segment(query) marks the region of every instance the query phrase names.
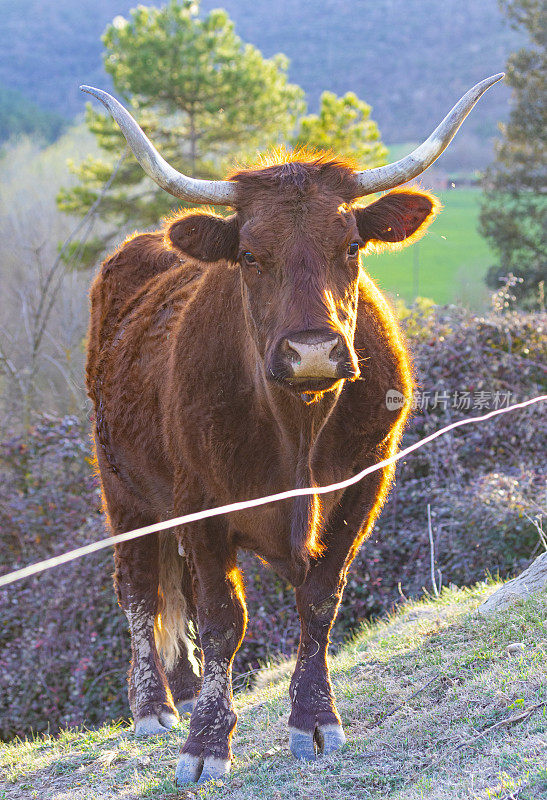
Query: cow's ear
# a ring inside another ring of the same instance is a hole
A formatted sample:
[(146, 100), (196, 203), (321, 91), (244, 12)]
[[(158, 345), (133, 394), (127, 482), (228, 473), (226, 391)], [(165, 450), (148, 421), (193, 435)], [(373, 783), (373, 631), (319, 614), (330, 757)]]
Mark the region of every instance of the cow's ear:
[(223, 260), (236, 261), (239, 250), (239, 228), (236, 215), (224, 217), (204, 212), (192, 212), (168, 223), (166, 234), (169, 243), (177, 249), (194, 258), (209, 262)]
[(363, 208), (353, 208), (359, 232), (361, 237), (365, 243), (370, 243), (370, 249), (376, 250), (389, 249), (396, 249), (420, 238), (441, 208), (441, 204), (436, 197), (424, 192), (412, 191), (396, 191), (384, 195), (378, 200)]

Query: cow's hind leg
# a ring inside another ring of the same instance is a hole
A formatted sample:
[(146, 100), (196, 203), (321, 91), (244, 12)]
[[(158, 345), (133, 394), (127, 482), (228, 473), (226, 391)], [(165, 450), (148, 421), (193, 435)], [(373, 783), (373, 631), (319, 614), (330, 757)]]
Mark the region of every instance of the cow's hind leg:
[[(159, 554), (159, 539), (156, 533), (115, 546), (115, 584), (120, 604), (128, 620), (131, 638), (132, 658), (129, 676), (129, 701), (137, 736), (147, 736), (167, 733), (178, 721), (178, 716), (157, 650), (154, 635), (154, 624), (158, 612)], [(133, 515), (123, 520), (117, 520), (115, 531), (129, 530), (150, 524), (154, 521), (142, 515)]]
[(195, 707), (202, 682), (202, 669), (201, 650), (196, 626), (194, 630), (193, 625), (186, 638), (179, 643), (179, 655), (171, 669), (166, 668), (167, 678), (175, 706), (180, 716), (191, 714)]
[(160, 601), (161, 607), (159, 621), (156, 625), (156, 642), (159, 638), (159, 648), (175, 706), (180, 716), (191, 714), (195, 706), (202, 683), (202, 656), (198, 630), (197, 612), (193, 595), (192, 580), (185, 556), (180, 554), (174, 534), (170, 531), (162, 535), (160, 550)]

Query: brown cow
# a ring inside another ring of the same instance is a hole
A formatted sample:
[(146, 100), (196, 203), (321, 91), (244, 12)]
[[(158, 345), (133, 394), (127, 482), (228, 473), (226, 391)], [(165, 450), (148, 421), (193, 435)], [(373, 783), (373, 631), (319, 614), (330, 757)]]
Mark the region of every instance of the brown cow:
[[(326, 155), (298, 153), (236, 174), (224, 182), (195, 181), (175, 172), (159, 155), (124, 108), (103, 91), (91, 90), (110, 109), (146, 172), (171, 193), (192, 201), (231, 205), (236, 212), (228, 218), (192, 210), (173, 217), (160, 231), (131, 237), (104, 264), (92, 287), (87, 383), (96, 411), (95, 441), (106, 506), (113, 532), (122, 532), (191, 511), (307, 485), (322, 485), (341, 480), (397, 451), (413, 388), (409, 359), (396, 322), (382, 294), (360, 266), (359, 250), (397, 247), (421, 235), (439, 209), (436, 200), (425, 192), (399, 189), (361, 207), (355, 200), (374, 191), (398, 186), (421, 172), (440, 154), (482, 92), (502, 76), (494, 76), (469, 91), (427, 141), (409, 157), (387, 167), (360, 172)], [(296, 757), (309, 760), (340, 748), (345, 740), (328, 675), (327, 646), (350, 563), (384, 503), (394, 472), (389, 466), (345, 491), (266, 505), (132, 541), (115, 548), (115, 583), (120, 603), (129, 621), (132, 645), (129, 697), (137, 735), (166, 733), (183, 712), (191, 712), (190, 730), (175, 773), (179, 784), (226, 775), (231, 761), (230, 741), (236, 723), (231, 690), (231, 663), (246, 630), (246, 608), (237, 559), (238, 549), (251, 550), (294, 585), (302, 627), (297, 663), (291, 682), (290, 747)], [(392, 410), (385, 401), (390, 389), (405, 396), (403, 407)]]

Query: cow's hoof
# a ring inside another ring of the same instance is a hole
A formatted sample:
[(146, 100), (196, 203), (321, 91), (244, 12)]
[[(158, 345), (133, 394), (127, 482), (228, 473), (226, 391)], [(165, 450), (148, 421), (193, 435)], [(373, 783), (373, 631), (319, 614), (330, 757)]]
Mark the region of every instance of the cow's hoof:
[(231, 768), (231, 761), (228, 759), (223, 759), (210, 756), (205, 758), (202, 772), (198, 783), (201, 784), (211, 780), (221, 780), (227, 777)]
[(211, 780), (226, 778), (230, 771), (231, 763), (229, 759), (224, 759), (208, 756), (204, 758), (183, 753), (180, 758), (176, 768), (175, 779), (176, 786), (182, 786), (189, 783), (197, 783), (201, 785)]
[(316, 761), (316, 749), (313, 732), (308, 732), (295, 729), (290, 729), (289, 745), (292, 753), (297, 759), (305, 761)]
[(318, 726), (315, 732), (315, 739), (321, 754), (326, 756), (343, 747), (347, 741), (343, 730), (341, 726), (336, 724)]
[(141, 718), (135, 722), (135, 737), (144, 737), (168, 734), (171, 729), (178, 723), (178, 715), (169, 712), (163, 711), (158, 715), (152, 714)]
[(177, 764), (175, 775), (175, 782), (177, 786), (182, 786), (189, 783), (193, 783), (197, 782), (201, 774), (203, 767), (203, 759), (198, 756), (193, 756), (186, 753), (182, 753)]
[(175, 705), (180, 716), (191, 715), (195, 706), (197, 701), (197, 697), (187, 700), (181, 701)]
[(346, 739), (342, 727), (336, 724), (318, 725), (314, 732), (303, 731), (296, 729), (290, 729), (290, 736), (289, 743), (290, 749), (293, 755), (300, 760), (309, 761), (315, 761), (318, 755), (322, 755), (327, 756), (344, 746)]

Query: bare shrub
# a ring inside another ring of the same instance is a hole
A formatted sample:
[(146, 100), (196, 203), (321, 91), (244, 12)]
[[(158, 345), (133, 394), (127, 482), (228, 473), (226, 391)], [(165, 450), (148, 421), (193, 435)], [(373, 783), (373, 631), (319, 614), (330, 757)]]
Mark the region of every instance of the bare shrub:
[(82, 416), (87, 404), (83, 383), (84, 338), (87, 324), (87, 295), (88, 275), (78, 272), (78, 253), (73, 253), (70, 261), (60, 258), (59, 243), (68, 239), (76, 221), (59, 213), (54, 198), (60, 186), (69, 180), (66, 157), (87, 144), (87, 138), (81, 138), (79, 131), (62, 138), (59, 142), (44, 150), (28, 139), (6, 146), (0, 164), (1, 185), (0, 204), (0, 275), (3, 287), (0, 309), (0, 426), (8, 433), (13, 428), (26, 427), (42, 413), (75, 413)]

